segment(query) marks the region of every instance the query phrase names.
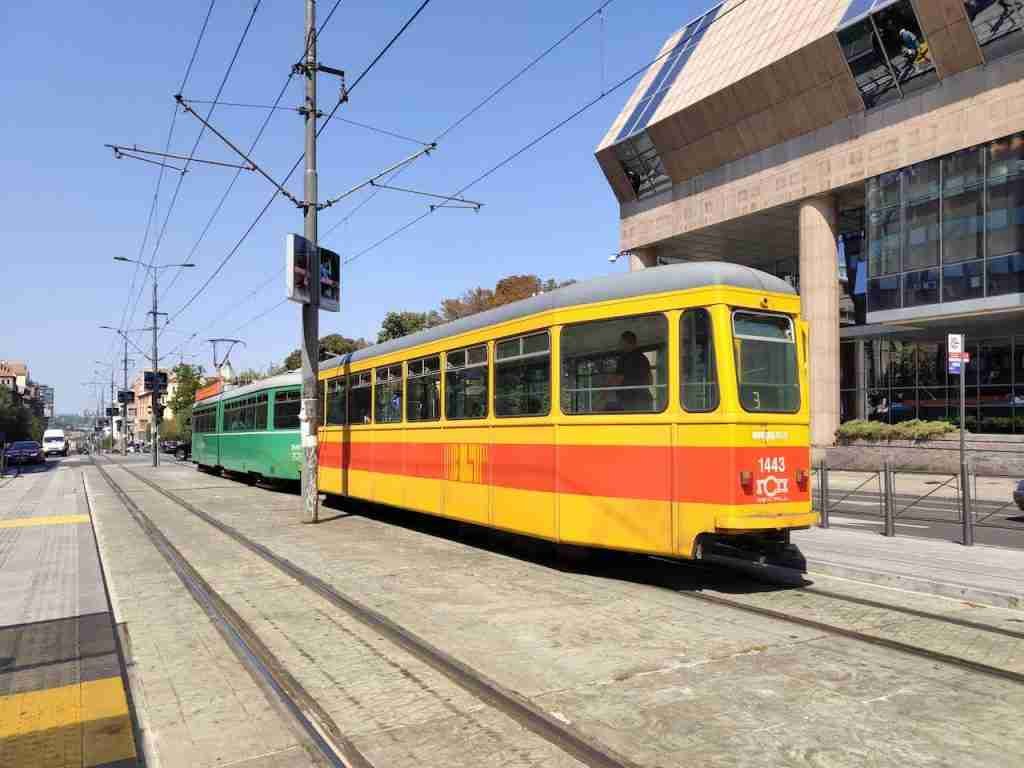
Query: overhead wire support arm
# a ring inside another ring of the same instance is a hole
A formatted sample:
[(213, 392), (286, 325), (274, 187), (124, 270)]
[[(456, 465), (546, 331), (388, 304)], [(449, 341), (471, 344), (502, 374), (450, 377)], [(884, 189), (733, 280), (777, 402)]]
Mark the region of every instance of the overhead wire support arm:
[[(256, 170), (255, 166), (250, 163), (245, 165), (213, 160), (208, 160), (176, 154), (142, 149), (134, 145), (130, 147), (113, 144), (104, 144), (113, 150), (115, 158), (128, 157), (149, 162), (157, 162), (146, 158), (132, 156), (129, 152), (155, 156), (163, 158), (182, 160), (189, 162), (250, 171)], [(179, 170), (173, 166), (167, 165), (166, 167)], [(180, 169), (183, 174), (188, 169)]]
[(113, 147), (114, 151), (114, 158), (119, 160), (123, 158), (134, 159), (176, 172), (183, 175), (187, 172), (187, 168), (181, 168), (162, 162), (148, 158), (135, 155), (115, 147)]
[(411, 155), (376, 174), (372, 177), (356, 185), (340, 195), (336, 197), (328, 199), (318, 206), (320, 210), (328, 208), (367, 186), (380, 186), (375, 184), (377, 180), (425, 155), (429, 155), (437, 146), (437, 142), (432, 142)]
[(232, 150), (252, 166), (251, 170), (256, 171), (274, 186), (277, 191), (300, 208), (308, 207), (305, 201), (300, 200), (266, 172), (245, 153), (191, 107), (181, 94), (175, 94), (175, 100), (182, 106), (183, 110), (191, 114), (197, 119), (209, 130), (219, 138)]
[(449, 206), (444, 203), (438, 204), (432, 204), (429, 208), (434, 209), (443, 207), (462, 208), (471, 208), (477, 212), (483, 205), (483, 203), (466, 199), (456, 195), (442, 195), (381, 183), (371, 180), (370, 185), (377, 188), (395, 191), (442, 200), (448, 202), (458, 203), (462, 205)]

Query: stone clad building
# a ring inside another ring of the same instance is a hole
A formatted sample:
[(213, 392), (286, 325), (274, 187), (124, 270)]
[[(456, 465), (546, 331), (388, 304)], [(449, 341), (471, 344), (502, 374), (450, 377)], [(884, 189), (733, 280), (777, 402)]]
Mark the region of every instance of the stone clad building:
[(790, 280), (800, 291), (804, 315), (811, 325), (813, 442), (829, 444), (840, 421), (857, 417), (896, 421), (914, 418), (959, 420), (958, 377), (946, 375), (946, 332), (966, 332), (969, 353), (966, 424), (974, 432), (1024, 432), (1024, 0), (726, 0), (672, 34), (598, 147), (595, 155), (620, 205), (621, 247), (635, 270), (678, 261), (722, 260), (750, 265)]

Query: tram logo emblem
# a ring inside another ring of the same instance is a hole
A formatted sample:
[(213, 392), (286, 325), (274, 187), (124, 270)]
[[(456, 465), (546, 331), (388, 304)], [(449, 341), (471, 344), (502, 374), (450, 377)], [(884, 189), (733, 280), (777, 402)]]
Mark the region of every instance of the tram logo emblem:
[(770, 499), (774, 499), (780, 496), (786, 496), (789, 492), (789, 482), (788, 478), (781, 478), (770, 476), (757, 479), (755, 488), (757, 496)]

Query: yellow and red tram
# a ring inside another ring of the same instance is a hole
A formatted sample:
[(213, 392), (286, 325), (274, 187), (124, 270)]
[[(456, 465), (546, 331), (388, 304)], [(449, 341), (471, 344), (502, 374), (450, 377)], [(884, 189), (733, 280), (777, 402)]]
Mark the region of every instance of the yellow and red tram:
[(579, 283), (324, 362), (320, 371), (323, 417), (319, 433), (319, 490), (566, 543), (691, 558), (711, 539), (752, 545), (783, 543), (789, 530), (812, 526), (807, 378), (807, 331), (799, 316), (799, 299), (787, 282), (739, 265), (711, 262), (673, 265)]

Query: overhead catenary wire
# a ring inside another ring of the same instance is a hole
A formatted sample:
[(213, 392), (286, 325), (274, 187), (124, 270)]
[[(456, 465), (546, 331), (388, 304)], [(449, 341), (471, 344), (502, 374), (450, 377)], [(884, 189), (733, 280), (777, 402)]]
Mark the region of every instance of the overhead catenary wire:
[[(489, 92), (485, 97), (443, 129), (438, 136), (438, 141), (453, 132), (523, 76), (577, 33), (596, 17), (602, 16), (604, 11), (615, 0), (605, 0), (593, 11), (574, 25), (546, 48), (509, 77)], [(327, 237), (343, 224), (347, 222), (380, 191), (375, 189), (344, 217), (334, 224), (322, 237)], [(433, 210), (428, 210), (415, 219), (407, 223), (372, 246), (371, 249), (402, 233), (430, 214)], [(257, 221), (247, 230), (223, 263), (232, 257), (276, 197), (275, 194), (257, 217)], [(279, 274), (276, 269), (242, 300), (245, 301), (269, 285)], [(349, 89), (349, 94), (353, 90), (380, 58), (379, 54)], [(427, 4), (423, 3), (410, 20), (385, 47), (384, 52)], [(225, 313), (221, 313), (213, 322), (217, 322), (233, 310), (233, 305)], [(168, 323), (188, 307), (187, 305), (169, 318)], [(401, 167), (389, 178), (392, 180), (403, 171)], [(336, 105), (329, 118), (334, 116), (338, 105)], [(302, 161), (301, 155), (292, 170)], [(208, 281), (216, 277), (216, 271)], [(326, 127), (326, 120), (321, 129)], [(363, 253), (359, 253), (353, 260)]]
[[(262, 0), (255, 0), (243, 30), (235, 47), (228, 65), (216, 92), (215, 99), (219, 98), (224, 89), (237, 61), (238, 57), (251, 29)], [(155, 264), (160, 246), (166, 233), (167, 227), (179, 196), (184, 178), (184, 172), (179, 177), (170, 201), (149, 262), (150, 269)], [(206, 129), (204, 125), (198, 133), (184, 166), (186, 171), (197, 150)], [(138, 303), (143, 291), (140, 285), (133, 308), (128, 320), (129, 325), (134, 316)], [(216, 106), (211, 106), (207, 114), (208, 120)]]
[[(511, 76), (489, 92), (485, 97), (441, 131), (435, 139), (435, 143), (439, 142), (462, 125), (478, 112), (531, 70), (538, 64), (587, 25), (590, 21), (599, 16), (603, 19), (602, 13), (615, 0), (606, 0), (593, 11), (574, 25), (555, 41)], [(345, 216), (329, 228), (322, 237), (329, 237), (338, 227), (347, 222), (377, 195), (379, 191), (374, 191), (366, 197)], [(393, 180), (405, 170), (399, 169), (389, 180)]]
[[(165, 169), (161, 168), (157, 178), (144, 233), (137, 257), (128, 293), (118, 327), (124, 332), (129, 322), (127, 315), (141, 263), (143, 260), (158, 205), (160, 189), (164, 175)], [(194, 45), (179, 86), (179, 91), (184, 89), (190, 78), (196, 60), (207, 30), (212, 13), (216, 4), (216, 0), (210, 0)], [(173, 136), (178, 113), (177, 104), (173, 109), (164, 150), (169, 152)], [(117, 348), (116, 340), (112, 340), (112, 350)]]
[[(633, 71), (615, 83), (610, 88), (604, 89), (596, 96), (569, 115), (556, 123), (518, 149), (453, 193), (453, 196), (461, 195), (519, 157), (606, 98), (645, 73), (649, 69), (674, 52), (670, 48), (647, 63)], [(344, 260), (344, 264), (351, 263), (397, 236), (431, 215), (437, 208), (432, 208), (412, 219), (360, 251)], [(713, 25), (748, 1), (740, 0), (736, 4), (717, 16), (712, 22)]]
[[(167, 324), (172, 322), (191, 306), (221, 272), (238, 251), (278, 197), (279, 192), (276, 188), (271, 196), (216, 268), (182, 306), (168, 317)], [(430, 3), (432, 0), (423, 0), (417, 8), (366, 67), (348, 89), (349, 95), (363, 81)], [(322, 133), (333, 118), (343, 102), (339, 99), (317, 130), (318, 136)], [(287, 183), (306, 156), (302, 153), (285, 176), (282, 183)]]

